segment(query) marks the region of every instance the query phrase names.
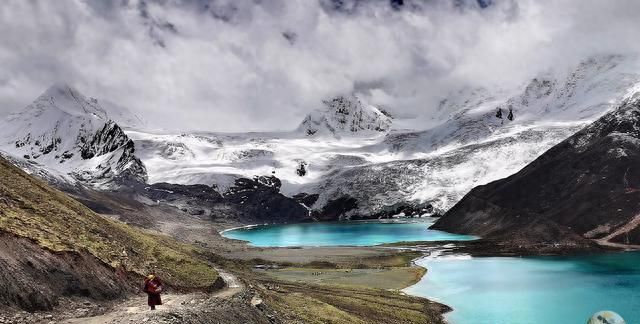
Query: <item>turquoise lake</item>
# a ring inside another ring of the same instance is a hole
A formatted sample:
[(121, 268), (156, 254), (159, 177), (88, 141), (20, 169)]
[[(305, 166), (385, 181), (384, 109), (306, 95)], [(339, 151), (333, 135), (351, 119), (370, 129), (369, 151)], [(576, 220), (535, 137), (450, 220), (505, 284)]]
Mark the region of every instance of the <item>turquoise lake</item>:
[(434, 230), (429, 230), (428, 227), (433, 223), (433, 219), (416, 219), (412, 220), (365, 221), (322, 223), (307, 223), (280, 225), (268, 225), (237, 229), (223, 232), (224, 237), (248, 241), (254, 246), (265, 247), (319, 246), (367, 246), (404, 241), (430, 241), (453, 240), (466, 240), (473, 239), (472, 236), (452, 234)]
[[(444, 303), (455, 310), (446, 316), (450, 324), (583, 324), (594, 313), (601, 310), (612, 310), (623, 316), (629, 324), (640, 323), (640, 252), (627, 252), (585, 256), (553, 257), (528, 257), (524, 258), (508, 257), (429, 257), (415, 261), (429, 270), (427, 274), (415, 285), (405, 289), (406, 293), (424, 297)], [(264, 247), (273, 246), (336, 246), (340, 245), (365, 246), (402, 241), (468, 240), (474, 237), (428, 230), (434, 219), (419, 219), (404, 221), (318, 223), (260, 226), (227, 231), (222, 234), (226, 237), (249, 241), (251, 245)]]
[(640, 252), (629, 252), (587, 256), (514, 258), (506, 257), (476, 258), (425, 258), (417, 262), (428, 269), (427, 275), (415, 285), (406, 289), (406, 293), (427, 297), (450, 306), (455, 310), (446, 317), (451, 324), (579, 324), (586, 323), (588, 318), (598, 310), (612, 310), (621, 315), (628, 324), (640, 323)]

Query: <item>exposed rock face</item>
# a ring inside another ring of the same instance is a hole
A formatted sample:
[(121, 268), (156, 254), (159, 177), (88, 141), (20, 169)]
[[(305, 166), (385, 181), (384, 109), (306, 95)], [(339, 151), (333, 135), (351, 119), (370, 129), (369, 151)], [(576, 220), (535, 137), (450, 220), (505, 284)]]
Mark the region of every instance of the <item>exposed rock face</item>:
[(313, 213), (314, 219), (325, 221), (329, 221), (347, 219), (355, 219), (358, 217), (352, 217), (354, 212), (358, 207), (358, 202), (355, 198), (348, 196), (342, 196), (342, 197), (329, 201), (324, 205), (320, 211), (314, 211)]
[(99, 131), (94, 134), (90, 141), (86, 143), (81, 149), (81, 155), (83, 159), (88, 159), (105, 154), (110, 153), (127, 144), (131, 141), (117, 124), (110, 119)]
[(305, 176), (307, 173), (307, 163), (303, 161), (302, 161), (298, 163), (298, 167), (296, 169), (296, 174), (301, 177)]
[(219, 209), (219, 205), (224, 202), (222, 195), (217, 192), (215, 188), (205, 185), (184, 185), (165, 183), (158, 183), (150, 185), (140, 184), (145, 188), (137, 190), (143, 194), (143, 195), (157, 202), (162, 202), (179, 209), (192, 215), (201, 215), (213, 218), (223, 216)]
[(280, 193), (280, 188), (281, 184), (279, 179), (273, 176), (260, 176), (253, 179), (240, 178), (235, 181), (235, 185), (227, 191), (224, 195), (225, 200), (234, 205), (240, 211), (245, 221), (250, 220), (261, 222), (296, 222), (305, 221), (310, 219), (307, 208), (293, 199), (285, 196)]
[(598, 239), (602, 243), (640, 244), (640, 168), (640, 100), (634, 99), (624, 103), (616, 110), (607, 114), (592, 124), (552, 148), (514, 175), (475, 188), (441, 218), (432, 228), (459, 233), (473, 234), (489, 238), (500, 238), (508, 242), (516, 242), (520, 245), (531, 244), (556, 245), (560, 248), (588, 246), (587, 239)]
[(28, 311), (43, 310), (49, 310), (58, 305), (58, 299), (62, 296), (81, 296), (88, 297), (98, 300), (106, 300), (124, 296), (127, 292), (128, 283), (117, 275), (112, 269), (88, 253), (79, 253), (71, 252), (55, 253), (48, 251), (26, 239), (0, 232), (0, 266), (3, 270), (0, 274), (0, 305), (14, 305)]
[(84, 145), (81, 149), (81, 157), (86, 160), (96, 157), (102, 157), (102, 161), (91, 171), (86, 171), (74, 172), (76, 178), (87, 183), (110, 183), (117, 185), (128, 184), (133, 181), (138, 182), (147, 182), (147, 176), (146, 168), (139, 158), (135, 157), (135, 145), (115, 122), (109, 120), (103, 127), (103, 128), (94, 134), (91, 140)]
[(423, 215), (434, 216), (440, 216), (439, 212), (434, 210), (434, 207), (429, 203), (405, 202), (399, 202), (389, 206), (384, 206), (375, 214), (376, 218), (389, 218), (401, 214), (406, 217), (419, 217)]
[(320, 195), (316, 194), (300, 193), (295, 195), (292, 198), (298, 202), (309, 208), (314, 205)]
[(147, 186), (145, 189), (148, 191), (148, 197), (155, 200), (167, 200), (171, 201), (183, 198), (186, 199), (197, 199), (202, 201), (219, 202), (223, 200), (222, 196), (212, 187), (205, 185), (181, 185), (166, 183), (158, 183)]

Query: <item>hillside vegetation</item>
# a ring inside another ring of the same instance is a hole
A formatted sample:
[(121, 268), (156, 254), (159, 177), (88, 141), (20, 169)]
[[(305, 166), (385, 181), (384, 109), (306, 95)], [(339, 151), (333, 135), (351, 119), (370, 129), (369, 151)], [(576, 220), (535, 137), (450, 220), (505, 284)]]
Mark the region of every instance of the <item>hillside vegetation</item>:
[[(22, 296), (20, 291), (45, 274), (68, 271), (61, 280), (80, 282), (72, 287), (61, 287), (63, 295), (78, 293), (95, 297), (90, 288), (84, 287), (82, 277), (88, 275), (77, 271), (83, 266), (87, 266), (97, 273), (105, 272), (111, 284), (118, 286), (117, 278), (111, 278), (110, 270), (123, 269), (125, 273), (143, 275), (154, 267), (171, 286), (183, 288), (204, 288), (216, 286), (220, 280), (216, 271), (198, 253), (194, 247), (180, 243), (169, 237), (141, 230), (96, 214), (80, 203), (26, 173), (0, 158), (0, 244), (0, 265), (12, 266), (13, 274), (0, 275), (0, 288), (8, 284), (16, 290), (13, 297), (10, 288), (0, 300), (26, 308), (50, 308), (55, 302), (46, 298), (48, 302), (29, 301), (32, 297)], [(30, 250), (30, 255), (15, 254), (14, 247), (35, 244)], [(44, 290), (40, 287), (32, 287), (36, 296)], [(54, 287), (52, 291), (51, 296), (56, 296)], [(95, 257), (99, 262), (87, 258)], [(119, 293), (116, 288), (113, 295)], [(76, 256), (69, 259), (68, 255)]]

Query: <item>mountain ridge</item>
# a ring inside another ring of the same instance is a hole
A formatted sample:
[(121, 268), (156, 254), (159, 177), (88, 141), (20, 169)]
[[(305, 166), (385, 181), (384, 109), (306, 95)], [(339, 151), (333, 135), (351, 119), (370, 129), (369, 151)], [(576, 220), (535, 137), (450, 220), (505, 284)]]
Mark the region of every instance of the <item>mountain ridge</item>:
[[(640, 173), (633, 168), (640, 160), (640, 101), (637, 95), (623, 102), (619, 107), (547, 151), (514, 175), (475, 188), (434, 224), (431, 228), (461, 233), (474, 234), (489, 238), (498, 238), (507, 242), (520, 241), (524, 244), (540, 241), (551, 244), (559, 244), (562, 236), (544, 237), (545, 228), (557, 227), (563, 230), (565, 236), (574, 238), (566, 244), (583, 244), (594, 239), (599, 244), (610, 246), (640, 245), (640, 230), (636, 218), (640, 211), (639, 198), (640, 192), (635, 188), (640, 182)], [(533, 222), (544, 223), (537, 232), (529, 233), (524, 229)], [(519, 238), (512, 236), (513, 231), (522, 234)]]
[[(87, 160), (81, 159), (83, 152), (107, 152), (115, 146), (100, 140), (101, 146), (74, 152), (77, 168), (67, 161), (59, 164), (59, 160), (42, 163), (43, 156), (22, 163), (33, 169), (40, 167), (38, 174), (50, 173), (73, 182), (108, 189), (131, 181), (183, 185), (202, 184), (215, 187), (219, 194), (224, 194), (240, 179), (252, 179), (257, 176), (275, 176), (282, 182), (281, 193), (289, 197), (303, 194), (317, 197), (309, 208), (319, 212), (332, 201), (357, 200), (357, 207), (342, 213), (341, 218), (391, 215), (398, 205), (418, 210), (431, 206), (436, 213), (444, 213), (475, 186), (508, 176), (610, 109), (640, 88), (640, 64), (637, 57), (614, 55), (600, 55), (583, 60), (567, 70), (537, 74), (516, 89), (465, 88), (447, 94), (432, 114), (426, 130), (418, 131), (393, 129), (393, 118), (354, 95), (340, 96), (325, 101), (322, 108), (307, 116), (296, 129), (290, 132), (268, 133), (202, 133), (156, 134), (129, 128), (120, 128), (133, 144), (114, 136), (113, 143), (128, 143), (116, 151)], [(16, 159), (24, 159), (25, 154), (12, 147), (0, 147)], [(36, 148), (36, 154), (43, 155), (37, 150), (46, 149), (45, 145)], [(96, 138), (109, 138), (105, 131)], [(512, 119), (507, 118), (509, 110), (514, 114)]]
[(86, 97), (74, 88), (64, 83), (56, 83), (50, 87), (32, 103), (20, 111), (12, 114), (0, 122), (0, 149), (18, 158), (22, 158), (42, 167), (56, 171), (64, 177), (59, 180), (73, 182), (78, 181), (95, 186), (113, 187), (128, 178), (146, 181), (146, 170), (143, 164), (134, 154), (134, 144), (116, 122), (111, 119), (96, 99)]

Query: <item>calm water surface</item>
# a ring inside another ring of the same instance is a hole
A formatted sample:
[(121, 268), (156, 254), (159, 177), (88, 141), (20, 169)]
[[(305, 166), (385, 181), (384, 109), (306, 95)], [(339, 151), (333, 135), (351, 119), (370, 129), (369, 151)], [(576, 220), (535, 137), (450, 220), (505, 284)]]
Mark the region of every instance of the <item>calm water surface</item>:
[(612, 310), (620, 314), (628, 324), (640, 323), (640, 253), (636, 252), (600, 255), (564, 257), (509, 258), (505, 257), (485, 258), (426, 258), (417, 262), (428, 269), (427, 275), (417, 284), (405, 290), (407, 293), (432, 298), (450, 306), (455, 310), (446, 317), (451, 324), (560, 324), (585, 323), (592, 314), (600, 310)]
[(379, 221), (364, 221), (321, 223), (310, 223), (258, 226), (227, 231), (222, 233), (224, 237), (249, 241), (250, 245), (264, 247), (315, 246), (338, 246), (342, 245), (353, 246), (367, 246), (404, 241), (470, 240), (472, 236), (452, 234), (440, 231), (427, 229), (434, 221), (431, 217), (423, 219)]
[[(483, 258), (457, 257), (439, 257), (422, 259), (417, 262), (428, 269), (427, 275), (415, 285), (406, 289), (407, 293), (437, 300), (452, 307), (454, 311), (446, 315), (450, 324), (583, 324), (595, 312), (601, 310), (612, 310), (621, 314), (629, 324), (640, 323), (640, 252), (586, 256), (518, 258), (503, 257)], [(420, 219), (404, 221), (316, 223), (260, 226), (229, 231), (222, 233), (226, 237), (249, 241), (251, 245), (264, 247), (273, 246), (364, 246), (403, 241), (469, 240), (473, 237), (428, 230), (434, 219)]]

